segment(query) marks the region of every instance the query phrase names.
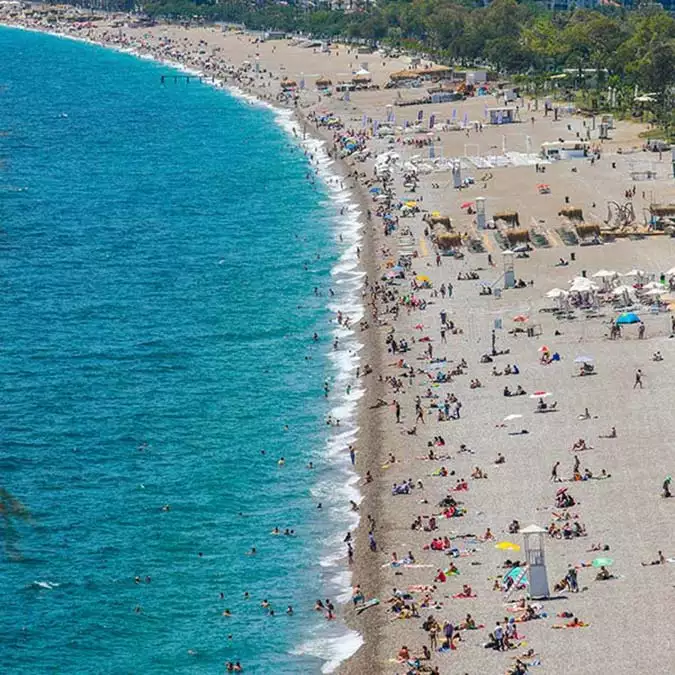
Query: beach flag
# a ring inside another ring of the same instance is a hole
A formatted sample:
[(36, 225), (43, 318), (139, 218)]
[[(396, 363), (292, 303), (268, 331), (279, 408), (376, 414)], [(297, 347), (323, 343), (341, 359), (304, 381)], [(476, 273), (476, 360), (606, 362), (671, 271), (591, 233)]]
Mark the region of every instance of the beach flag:
[(345, 91), (343, 98), (344, 101), (350, 101), (350, 93), (347, 89), (347, 91)]
[(436, 156), (435, 147), (433, 143), (429, 146), (429, 157), (430, 159), (434, 159)]
[(456, 121), (457, 117), (457, 110), (455, 107), (452, 112), (452, 120), (455, 121)]
[(418, 113), (417, 118), (418, 122), (421, 122), (423, 120), (423, 116), (424, 116), (423, 110), (419, 110)]
[(304, 90), (305, 88), (305, 80), (303, 77), (300, 81), (299, 86), (300, 90)]
[(468, 114), (469, 113), (465, 112), (463, 120), (464, 126), (467, 126), (468, 124), (469, 119), (468, 118)]
[(409, 126), (409, 121), (406, 120), (404, 123), (404, 128), (406, 128), (406, 130)]
[(365, 128), (367, 125), (367, 117), (365, 113), (364, 112), (362, 119), (362, 128)]
[(435, 114), (432, 114), (429, 119), (429, 127), (430, 129), (434, 127), (435, 123)]
[(378, 131), (379, 127), (379, 122), (378, 120), (374, 120), (373, 123), (373, 134), (376, 135)]
[(500, 125), (503, 123), (503, 116), (502, 111), (499, 111), (498, 114), (497, 120), (497, 124)]
[(484, 107), (484, 117), (488, 118), (488, 108), (487, 103)]

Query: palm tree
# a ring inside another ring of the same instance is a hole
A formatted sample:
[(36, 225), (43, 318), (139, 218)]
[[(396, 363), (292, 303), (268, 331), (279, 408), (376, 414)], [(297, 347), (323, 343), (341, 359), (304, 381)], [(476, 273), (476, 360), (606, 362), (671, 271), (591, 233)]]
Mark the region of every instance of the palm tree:
[(25, 522), (30, 522), (30, 513), (26, 507), (6, 489), (0, 487), (0, 537), (4, 539), (5, 551), (8, 559), (15, 561), (20, 560), (22, 556), (18, 547), (19, 533), (15, 526), (13, 521), (19, 520)]

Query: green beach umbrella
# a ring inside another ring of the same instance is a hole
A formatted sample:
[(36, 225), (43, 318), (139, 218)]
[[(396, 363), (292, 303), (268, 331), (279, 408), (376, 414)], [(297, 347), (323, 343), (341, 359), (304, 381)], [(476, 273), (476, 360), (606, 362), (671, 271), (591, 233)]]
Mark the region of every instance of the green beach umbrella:
[(613, 559), (602, 557), (592, 560), (592, 566), (597, 568), (610, 566), (614, 563)]

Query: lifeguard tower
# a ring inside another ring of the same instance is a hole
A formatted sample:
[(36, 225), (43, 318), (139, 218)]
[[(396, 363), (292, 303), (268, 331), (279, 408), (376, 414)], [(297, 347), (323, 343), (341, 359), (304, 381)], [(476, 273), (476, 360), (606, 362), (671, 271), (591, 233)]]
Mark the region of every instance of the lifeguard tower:
[(475, 198), (476, 217), (476, 221), (478, 229), (481, 230), (485, 229), (486, 223), (485, 198), (481, 196)]
[(502, 252), (503, 257), (504, 279), (504, 289), (515, 288), (514, 254), (512, 250), (506, 250)]
[(531, 525), (521, 530), (524, 540), (524, 544), (525, 560), (528, 568), (529, 586), (530, 587), (529, 594), (532, 599), (542, 598), (546, 598), (550, 595), (549, 591), (545, 561), (544, 546), (544, 537), (546, 530), (536, 525)]
[(453, 186), (456, 190), (462, 187), (462, 179), (461, 164), (459, 160), (452, 162), (451, 170), (453, 181)]

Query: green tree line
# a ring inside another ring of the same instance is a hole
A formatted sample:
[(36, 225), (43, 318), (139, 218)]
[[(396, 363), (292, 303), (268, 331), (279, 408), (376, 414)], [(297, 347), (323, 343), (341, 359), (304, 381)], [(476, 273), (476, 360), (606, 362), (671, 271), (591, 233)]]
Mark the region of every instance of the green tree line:
[(675, 84), (675, 19), (659, 5), (646, 5), (633, 10), (611, 7), (601, 10), (580, 9), (564, 12), (549, 12), (541, 4), (511, 0), (495, 0), (486, 7), (476, 6), (469, 0), (381, 0), (374, 6), (364, 0), (355, 0), (350, 11), (260, 1), (232, 0), (219, 3), (183, 0), (158, 0), (143, 5), (143, 10), (152, 16), (183, 18), (203, 17), (208, 20), (241, 23), (254, 30), (274, 29), (304, 33), (323, 38), (343, 38), (417, 49), (447, 62), (466, 64), (484, 62), (507, 74), (554, 72), (562, 68), (597, 68), (648, 91), (660, 92)]

